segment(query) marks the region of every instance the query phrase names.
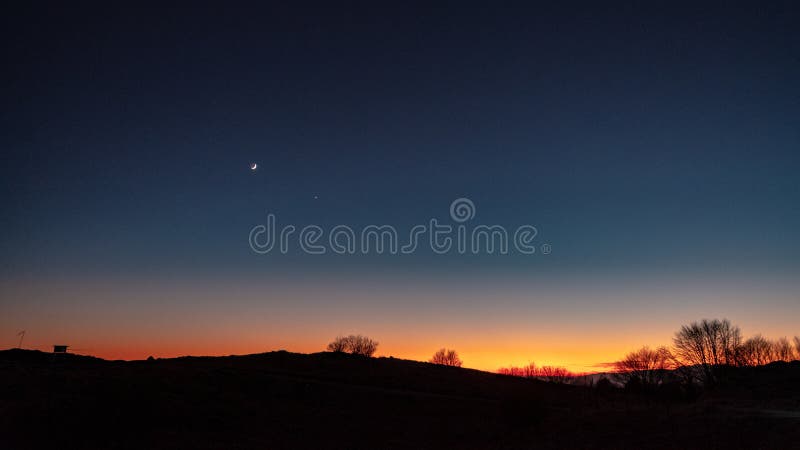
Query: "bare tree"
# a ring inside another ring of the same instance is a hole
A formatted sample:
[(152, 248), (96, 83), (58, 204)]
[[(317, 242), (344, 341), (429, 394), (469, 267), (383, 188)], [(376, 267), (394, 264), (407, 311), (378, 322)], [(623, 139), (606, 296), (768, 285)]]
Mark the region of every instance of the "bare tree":
[(714, 383), (716, 380), (714, 372), (714, 367), (722, 365), (733, 365), (736, 361), (736, 349), (740, 346), (741, 336), (739, 328), (733, 325), (726, 319), (721, 320), (717, 319), (711, 320), (705, 319), (699, 322), (694, 322), (689, 325), (682, 326), (673, 339), (675, 356), (683, 365), (700, 367), (702, 371), (702, 376), (705, 383)]
[(527, 378), (534, 378), (536, 377), (538, 372), (537, 373), (537, 369), (536, 365), (532, 362), (527, 365), (521, 368), (522, 372), (522, 376), (526, 377)]
[(353, 354), (371, 357), (377, 349), (378, 342), (361, 335), (350, 335), (345, 337), (338, 337), (328, 344), (327, 349), (334, 352), (348, 352)]
[(795, 358), (800, 361), (800, 336), (795, 336), (794, 338)]
[(760, 335), (756, 335), (746, 340), (738, 349), (738, 360), (740, 365), (749, 366), (755, 366), (767, 364), (775, 359), (774, 348), (773, 343)]
[(565, 368), (561, 367), (551, 366), (543, 366), (537, 370), (537, 374), (538, 378), (554, 383), (564, 383), (575, 376), (575, 375)]
[(511, 366), (507, 367), (499, 368), (497, 372), (502, 375), (515, 376), (517, 376), (522, 377), (523, 375), (522, 369), (518, 367), (514, 366)]
[(449, 366), (462, 367), (462, 361), (455, 350), (440, 348), (433, 356), (429, 362), (436, 364)]
[(656, 349), (651, 349), (646, 346), (638, 350), (628, 354), (621, 360), (616, 362), (614, 365), (616, 371), (615, 377), (625, 385), (634, 380), (649, 388), (663, 383), (668, 370), (672, 368), (672, 355), (666, 347), (660, 347)]
[(377, 348), (378, 342), (371, 339), (367, 337), (360, 335), (355, 336), (350, 336), (350, 352), (354, 354), (359, 355), (370, 357), (373, 355)]
[(782, 337), (773, 342), (773, 356), (775, 360), (790, 362), (794, 359), (794, 350), (792, 345), (786, 337)]
[(348, 341), (347, 337), (338, 336), (333, 341), (328, 344), (327, 349), (328, 351), (340, 353), (343, 352), (348, 351)]
[(498, 373), (502, 374), (526, 378), (534, 378), (555, 383), (564, 383), (576, 377), (575, 374), (563, 367), (551, 366), (536, 367), (535, 363), (531, 363), (523, 367), (511, 366), (507, 368), (502, 368), (498, 369)]
[(534, 378), (538, 377), (538, 369), (534, 363), (530, 363), (524, 367), (510, 366), (506, 368), (502, 368), (498, 369), (498, 373), (505, 375), (515, 376), (519, 377), (528, 378)]

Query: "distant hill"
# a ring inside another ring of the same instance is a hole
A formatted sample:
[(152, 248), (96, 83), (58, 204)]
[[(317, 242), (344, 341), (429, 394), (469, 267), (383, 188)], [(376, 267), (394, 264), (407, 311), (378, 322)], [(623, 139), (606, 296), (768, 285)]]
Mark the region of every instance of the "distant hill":
[(299, 354), (280, 352), (228, 357), (188, 357), (142, 361), (110, 361), (75, 355), (58, 355), (26, 350), (0, 350), (0, 428), (5, 448), (221, 449), (422, 448), (789, 448), (800, 441), (800, 421), (792, 415), (800, 409), (800, 363), (782, 364), (736, 372), (737, 382), (696, 400), (656, 400), (629, 394), (621, 390), (550, 384), (478, 371), (391, 358), (367, 358), (335, 353)]

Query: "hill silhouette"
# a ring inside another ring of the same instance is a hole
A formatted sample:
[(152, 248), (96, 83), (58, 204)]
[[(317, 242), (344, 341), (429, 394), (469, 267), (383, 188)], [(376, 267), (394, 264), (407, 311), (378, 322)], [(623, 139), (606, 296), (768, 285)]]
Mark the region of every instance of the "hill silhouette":
[(3, 398), (0, 421), (5, 448), (288, 448), (755, 448), (789, 448), (800, 439), (800, 361), (736, 370), (729, 383), (696, 399), (654, 400), (611, 388), (604, 389), (554, 384), (473, 370), (391, 358), (371, 358), (335, 353), (297, 354), (283, 351), (241, 356), (215, 357), (187, 357), (141, 361), (111, 361), (76, 355), (56, 355), (30, 350), (0, 350), (0, 384)]

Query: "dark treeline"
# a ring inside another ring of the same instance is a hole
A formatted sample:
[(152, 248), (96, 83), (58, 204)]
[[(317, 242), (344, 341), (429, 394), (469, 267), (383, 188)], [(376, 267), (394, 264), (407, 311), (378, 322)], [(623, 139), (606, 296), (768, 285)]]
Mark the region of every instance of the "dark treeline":
[[(787, 362), (800, 359), (800, 337), (795, 336), (792, 341), (785, 337), (771, 341), (760, 334), (744, 339), (739, 328), (726, 319), (705, 319), (682, 327), (674, 334), (672, 346), (663, 346), (656, 348), (645, 346), (629, 353), (622, 359), (611, 364), (613, 372), (608, 375), (617, 384), (631, 390), (644, 391), (655, 391), (666, 386), (701, 387), (711, 387), (724, 380), (724, 376), (730, 368), (753, 367), (780, 361)], [(569, 382), (595, 384), (598, 379), (576, 376), (563, 368), (553, 367), (538, 367), (532, 363), (527, 366), (500, 368), (497, 373), (556, 382)], [(599, 379), (606, 384), (611, 384), (611, 380)]]
[(557, 383), (564, 383), (575, 379), (576, 375), (564, 367), (552, 366), (547, 366), (537, 367), (534, 362), (522, 367), (512, 366), (498, 369), (498, 373), (506, 375), (537, 379)]

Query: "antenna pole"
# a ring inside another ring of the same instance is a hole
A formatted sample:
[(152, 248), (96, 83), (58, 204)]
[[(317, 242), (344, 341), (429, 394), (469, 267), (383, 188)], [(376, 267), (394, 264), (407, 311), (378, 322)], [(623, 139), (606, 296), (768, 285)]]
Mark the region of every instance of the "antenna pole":
[(18, 336), (20, 336), (18, 347), (19, 349), (23, 348), (21, 347), (22, 345), (23, 339), (25, 335), (25, 330), (23, 330), (18, 333)]

